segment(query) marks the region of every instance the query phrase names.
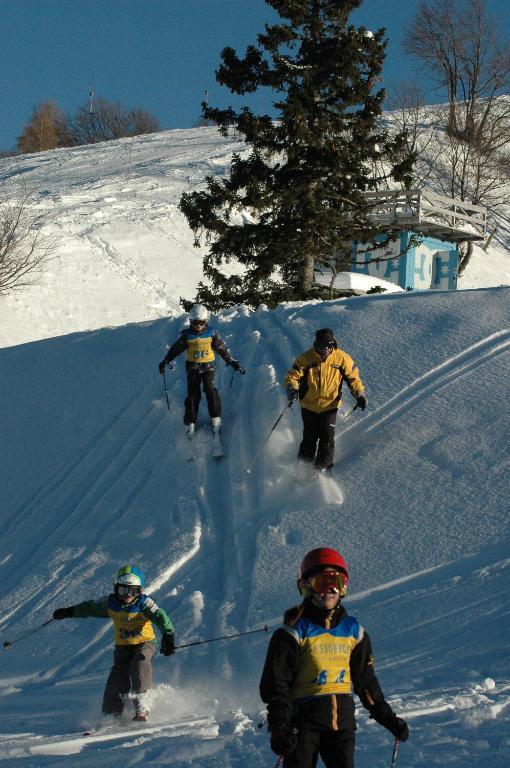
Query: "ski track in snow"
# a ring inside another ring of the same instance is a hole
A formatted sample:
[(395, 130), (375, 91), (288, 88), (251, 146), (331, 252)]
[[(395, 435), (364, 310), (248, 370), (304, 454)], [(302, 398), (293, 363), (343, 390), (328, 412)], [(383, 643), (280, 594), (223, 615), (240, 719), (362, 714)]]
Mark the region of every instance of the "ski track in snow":
[(510, 330), (504, 329), (483, 339), (431, 369), (410, 384), (405, 386), (393, 397), (378, 408), (372, 413), (364, 417), (362, 422), (347, 426), (341, 433), (352, 441), (350, 448), (340, 453), (339, 461), (353, 454), (371, 432), (376, 432), (388, 422), (398, 418), (416, 403), (448, 386), (477, 367), (484, 365), (493, 358), (509, 351), (510, 347)]
[[(87, 238), (93, 248), (97, 249), (100, 253), (110, 264), (112, 269), (135, 288), (143, 293), (146, 305), (156, 308), (160, 311), (172, 315), (175, 311), (174, 307), (169, 305), (166, 294), (161, 288), (161, 283), (142, 270), (140, 266), (134, 259), (130, 259), (126, 255), (118, 253), (114, 246), (98, 235), (87, 234)], [(146, 320), (150, 317), (150, 313), (145, 313)]]

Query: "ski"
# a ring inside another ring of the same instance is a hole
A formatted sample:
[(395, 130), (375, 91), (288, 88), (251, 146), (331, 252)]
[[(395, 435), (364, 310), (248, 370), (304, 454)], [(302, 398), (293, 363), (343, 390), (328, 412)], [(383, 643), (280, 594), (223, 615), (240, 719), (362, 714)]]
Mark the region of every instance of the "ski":
[[(213, 420), (212, 427), (213, 436), (212, 455), (215, 459), (219, 460), (223, 458), (225, 454), (225, 451), (220, 433), (221, 420), (218, 418), (217, 420)], [(187, 460), (191, 461), (195, 460), (195, 447), (194, 445), (196, 433), (196, 427), (193, 423), (192, 425), (187, 425), (185, 433), (187, 444)]]
[(222, 459), (225, 454), (223, 443), (219, 432), (214, 432), (213, 437), (213, 457), (218, 460)]
[[(127, 737), (141, 733), (156, 733), (159, 731), (191, 731), (196, 728), (211, 726), (217, 726), (216, 720), (212, 716), (207, 715), (203, 716), (193, 716), (189, 721), (165, 722), (157, 722), (150, 724), (146, 721), (142, 721), (136, 722), (131, 726), (125, 723), (121, 723), (117, 726), (112, 726), (83, 732), (82, 736), (85, 737), (100, 740), (111, 740), (119, 738)], [(74, 738), (79, 737), (79, 735), (74, 735)]]

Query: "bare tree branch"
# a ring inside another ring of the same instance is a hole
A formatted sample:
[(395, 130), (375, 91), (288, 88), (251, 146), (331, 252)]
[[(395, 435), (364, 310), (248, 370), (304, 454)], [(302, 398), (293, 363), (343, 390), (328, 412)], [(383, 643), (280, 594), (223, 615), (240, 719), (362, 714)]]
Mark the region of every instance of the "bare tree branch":
[(19, 199), (0, 202), (0, 295), (15, 289), (20, 289), (36, 282), (48, 259), (50, 259), (54, 249), (54, 243), (43, 234), (43, 218), (41, 214), (35, 213), (31, 206), (34, 194), (25, 189)]

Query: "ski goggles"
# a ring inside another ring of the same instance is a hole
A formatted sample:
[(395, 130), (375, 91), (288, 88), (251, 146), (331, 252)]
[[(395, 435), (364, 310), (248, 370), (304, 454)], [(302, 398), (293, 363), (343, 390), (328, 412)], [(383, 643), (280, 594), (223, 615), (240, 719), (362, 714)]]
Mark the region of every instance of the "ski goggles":
[(206, 322), (205, 320), (192, 320), (194, 321), (190, 321), (190, 326), (193, 328), (201, 328), (205, 327), (207, 323)]
[(122, 597), (128, 596), (133, 597), (139, 596), (141, 593), (141, 587), (136, 585), (127, 585), (117, 584), (116, 587), (117, 594)]
[(322, 352), (331, 351), (335, 348), (335, 342), (333, 341), (328, 341), (330, 342), (320, 343), (316, 343), (315, 347), (318, 352)]
[(343, 596), (346, 593), (348, 578), (346, 574), (342, 572), (334, 570), (326, 570), (312, 575), (305, 580), (305, 585), (315, 593), (320, 594), (331, 592), (339, 594)]

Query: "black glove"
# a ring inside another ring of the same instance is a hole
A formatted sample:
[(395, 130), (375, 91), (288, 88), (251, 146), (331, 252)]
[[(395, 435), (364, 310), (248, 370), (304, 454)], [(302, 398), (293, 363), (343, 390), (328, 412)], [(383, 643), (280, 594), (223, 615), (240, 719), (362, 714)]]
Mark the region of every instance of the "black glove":
[(58, 608), (54, 611), (53, 615), (53, 619), (58, 620), (69, 618), (73, 617), (74, 613), (73, 607), (67, 607), (63, 608)]
[(295, 388), (288, 384), (287, 389), (287, 395), (289, 403), (292, 403), (299, 398), (299, 390)]
[(396, 716), (397, 715), (392, 715), (384, 725), (398, 740), (404, 742), (408, 739), (409, 735), (409, 729), (405, 720)]
[(245, 374), (245, 370), (240, 364), (237, 360), (232, 358), (231, 360), (230, 358), (229, 364), (234, 370), (234, 371), (238, 372), (243, 375)]
[(273, 752), (280, 756), (285, 756), (291, 754), (296, 749), (298, 741), (298, 733), (297, 729), (287, 725), (283, 725), (278, 728), (271, 731), (270, 738), (270, 745)]
[(161, 374), (162, 376), (164, 372), (167, 364), (167, 362), (166, 358), (160, 362), (158, 366), (160, 375)]
[(161, 649), (161, 653), (165, 656), (169, 656), (175, 653), (175, 639), (174, 634), (165, 634), (162, 638)]
[(357, 405), (363, 412), (367, 406), (367, 399), (365, 395), (361, 395), (357, 397)]

